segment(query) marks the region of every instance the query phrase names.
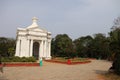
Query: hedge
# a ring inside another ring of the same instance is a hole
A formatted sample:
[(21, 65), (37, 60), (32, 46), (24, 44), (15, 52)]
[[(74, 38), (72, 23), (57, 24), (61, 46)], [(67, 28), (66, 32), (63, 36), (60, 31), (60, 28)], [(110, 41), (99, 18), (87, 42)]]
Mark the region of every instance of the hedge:
[(20, 57), (14, 56), (16, 57), (2, 57), (1, 60), (3, 62), (35, 62), (37, 60), (33, 57)]

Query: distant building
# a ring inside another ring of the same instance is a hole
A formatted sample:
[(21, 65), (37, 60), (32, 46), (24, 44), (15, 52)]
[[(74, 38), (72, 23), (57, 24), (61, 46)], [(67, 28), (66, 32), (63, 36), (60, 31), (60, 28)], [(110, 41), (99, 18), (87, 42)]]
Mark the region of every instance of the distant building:
[(33, 17), (32, 21), (33, 21), (32, 25), (31, 25), (26, 28), (18, 28), (17, 31), (17, 35), (16, 39), (17, 37), (16, 47), (16, 51), (15, 56), (24, 57), (29, 57), (33, 56), (37, 59), (43, 58), (47, 59), (51, 59), (51, 32), (49, 32), (46, 30), (41, 28), (40, 26), (40, 29), (37, 23), (37, 20), (39, 20), (35, 17)]

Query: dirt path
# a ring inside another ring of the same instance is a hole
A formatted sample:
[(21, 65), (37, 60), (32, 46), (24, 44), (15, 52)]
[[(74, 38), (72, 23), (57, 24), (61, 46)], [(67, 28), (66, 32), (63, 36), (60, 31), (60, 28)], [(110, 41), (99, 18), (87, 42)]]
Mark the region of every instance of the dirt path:
[(0, 80), (104, 80), (99, 78), (98, 79), (98, 75), (102, 74), (106, 72), (107, 72), (107, 71), (111, 65), (111, 63), (107, 61), (99, 60), (92, 60), (92, 62), (87, 64), (70, 65), (60, 64), (47, 62), (43, 62), (43, 66), (41, 67), (5, 67), (4, 70), (4, 74), (0, 73)]

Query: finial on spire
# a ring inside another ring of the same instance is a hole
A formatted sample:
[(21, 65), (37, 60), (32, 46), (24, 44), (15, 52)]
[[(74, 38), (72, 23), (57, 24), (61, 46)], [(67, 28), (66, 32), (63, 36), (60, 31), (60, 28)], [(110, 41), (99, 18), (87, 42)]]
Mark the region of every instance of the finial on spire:
[(31, 25), (26, 28), (33, 28), (38, 27), (37, 20), (38, 22), (38, 18), (34, 17), (32, 19), (33, 22), (32, 25)]
[(38, 20), (38, 18), (34, 17), (32, 19), (33, 22), (37, 22)]

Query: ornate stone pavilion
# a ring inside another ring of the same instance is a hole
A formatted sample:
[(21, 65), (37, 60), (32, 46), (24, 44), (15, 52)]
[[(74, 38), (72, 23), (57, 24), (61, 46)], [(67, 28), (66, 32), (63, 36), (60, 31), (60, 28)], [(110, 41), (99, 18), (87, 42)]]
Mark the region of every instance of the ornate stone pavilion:
[(31, 25), (26, 28), (18, 28), (17, 31), (17, 35), (16, 39), (17, 37), (16, 47), (16, 51), (15, 56), (24, 57), (29, 57), (33, 56), (37, 59), (39, 60), (40, 58), (51, 59), (51, 32), (46, 31), (48, 30), (42, 29), (39, 25), (38, 27), (37, 21), (39, 20), (35, 17), (33, 17), (32, 21), (33, 21), (32, 25)]

